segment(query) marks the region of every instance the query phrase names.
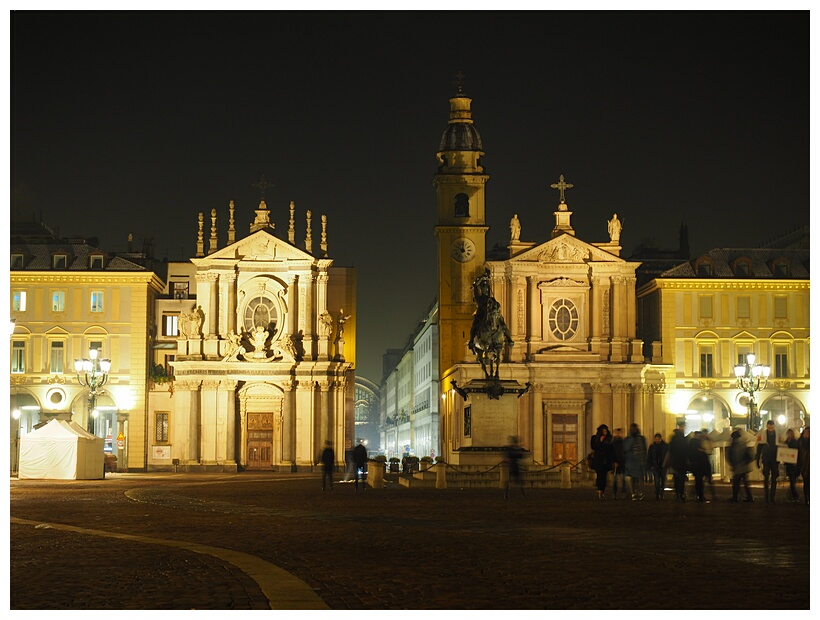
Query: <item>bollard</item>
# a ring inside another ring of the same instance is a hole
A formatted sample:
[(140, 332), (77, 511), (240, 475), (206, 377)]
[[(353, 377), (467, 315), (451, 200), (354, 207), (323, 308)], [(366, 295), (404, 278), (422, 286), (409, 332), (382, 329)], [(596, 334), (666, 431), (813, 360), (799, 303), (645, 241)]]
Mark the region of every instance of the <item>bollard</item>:
[(560, 472), (561, 476), (560, 483), (560, 488), (565, 489), (570, 489), (572, 485), (571, 484), (571, 479), (570, 466), (568, 462), (563, 462), (560, 466)]
[(436, 462), (436, 489), (447, 489), (446, 470), (446, 463), (442, 461)]
[(384, 486), (384, 476), (385, 464), (380, 461), (369, 461), (366, 481), (373, 489), (382, 489)]
[(500, 474), (499, 481), (499, 488), (506, 489), (509, 483), (509, 464), (505, 462), (500, 464), (499, 470)]

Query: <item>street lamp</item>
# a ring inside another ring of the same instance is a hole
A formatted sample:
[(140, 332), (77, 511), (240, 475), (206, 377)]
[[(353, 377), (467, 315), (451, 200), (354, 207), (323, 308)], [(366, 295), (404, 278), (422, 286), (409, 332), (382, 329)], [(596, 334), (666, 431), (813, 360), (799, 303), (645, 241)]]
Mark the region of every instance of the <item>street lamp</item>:
[(770, 366), (755, 364), (755, 355), (752, 353), (747, 353), (745, 364), (736, 365), (734, 369), (737, 382), (738, 388), (749, 395), (749, 430), (752, 432), (757, 432), (759, 423), (759, 419), (755, 397), (755, 393), (766, 388), (770, 371)]
[[(96, 419), (98, 415), (98, 411), (96, 408), (96, 398), (102, 392), (101, 388), (106, 384), (111, 365), (110, 359), (98, 359), (98, 350), (93, 348), (89, 350), (89, 359), (75, 359), (74, 365), (79, 384), (90, 388), (88, 403), (89, 420), (88, 418), (88, 431), (96, 435)], [(81, 377), (82, 372), (85, 378)]]
[(16, 423), (15, 444), (15, 453), (14, 468), (13, 473), (19, 476), (19, 448), (20, 426), (19, 420), (21, 415), (20, 409), (14, 408), (11, 414)]

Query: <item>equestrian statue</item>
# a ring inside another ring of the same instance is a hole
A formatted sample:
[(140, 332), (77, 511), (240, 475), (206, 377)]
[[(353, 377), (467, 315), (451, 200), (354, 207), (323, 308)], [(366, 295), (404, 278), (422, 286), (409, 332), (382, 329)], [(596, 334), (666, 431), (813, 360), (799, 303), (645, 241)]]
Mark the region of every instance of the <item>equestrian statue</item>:
[(485, 268), (485, 273), (477, 278), (472, 285), (474, 301), (476, 306), (470, 333), (469, 348), (477, 357), (485, 374), (485, 378), (498, 380), (502, 351), (505, 344), (513, 345), (513, 341), (502, 315), (499, 302), (492, 296), (490, 288), (490, 270)]

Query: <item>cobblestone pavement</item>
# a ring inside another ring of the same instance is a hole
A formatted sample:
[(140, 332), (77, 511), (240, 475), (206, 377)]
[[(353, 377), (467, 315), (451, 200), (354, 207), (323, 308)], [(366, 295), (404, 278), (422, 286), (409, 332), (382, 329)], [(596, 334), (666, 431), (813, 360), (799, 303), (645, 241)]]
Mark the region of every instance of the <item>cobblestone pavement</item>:
[(507, 501), (498, 489), (407, 489), (396, 484), (355, 492), (352, 483), (337, 483), (332, 491), (322, 492), (319, 474), (234, 474), (230, 475), (114, 474), (101, 481), (10, 481), (10, 609), (372, 609), (810, 609), (809, 507), (802, 503), (788, 503), (782, 490), (777, 504), (764, 504), (759, 487), (754, 504), (728, 503), (729, 489), (719, 484), (717, 500), (706, 504), (655, 500), (598, 502), (592, 487), (528, 490), (526, 498), (512, 491)]

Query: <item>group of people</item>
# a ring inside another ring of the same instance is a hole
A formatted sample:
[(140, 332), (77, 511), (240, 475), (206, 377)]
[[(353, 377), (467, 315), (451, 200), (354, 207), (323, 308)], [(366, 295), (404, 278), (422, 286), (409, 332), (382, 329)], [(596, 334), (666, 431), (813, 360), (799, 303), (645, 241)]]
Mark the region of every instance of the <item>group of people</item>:
[[(335, 459), (335, 454), (331, 442), (326, 441), (325, 446), (319, 458), (322, 465), (322, 491), (328, 490), (333, 491), (333, 474), (336, 466)], [(352, 452), (352, 458), (354, 469), (354, 488), (358, 492), (360, 479), (364, 490), (366, 486), (364, 479), (366, 475), (368, 457), (367, 450), (363, 443), (359, 442)]]
[[(637, 424), (632, 423), (627, 437), (623, 437), (622, 429), (616, 427), (612, 433), (606, 424), (600, 425), (591, 440), (590, 466), (596, 473), (596, 486), (599, 500), (606, 500), (609, 475), (612, 474), (612, 499), (618, 499), (619, 491), (624, 499), (641, 500), (644, 496), (644, 481), (648, 476), (654, 483), (655, 499), (663, 499), (667, 472), (671, 470), (676, 501), (686, 502), (686, 483), (689, 472), (693, 476), (696, 501), (706, 503), (715, 500), (711, 454), (714, 449), (706, 429), (696, 431), (687, 439), (682, 425), (675, 429), (668, 444), (659, 432), (654, 435), (653, 442), (649, 447)], [(745, 490), (745, 502), (753, 501), (748, 478), (753, 463), (763, 470), (765, 502), (774, 502), (780, 464), (777, 448), (791, 448), (792, 452), (785, 464), (785, 471), (789, 484), (789, 501), (799, 501), (797, 479), (802, 476), (804, 501), (809, 505), (809, 427), (805, 427), (798, 438), (793, 429), (788, 429), (784, 437), (778, 439), (773, 421), (769, 420), (765, 428), (757, 437), (757, 450), (753, 448), (738, 429), (731, 434), (732, 442), (726, 451), (726, 458), (732, 469), (732, 501), (738, 502), (741, 484)], [(706, 496), (708, 485), (710, 500)]]

